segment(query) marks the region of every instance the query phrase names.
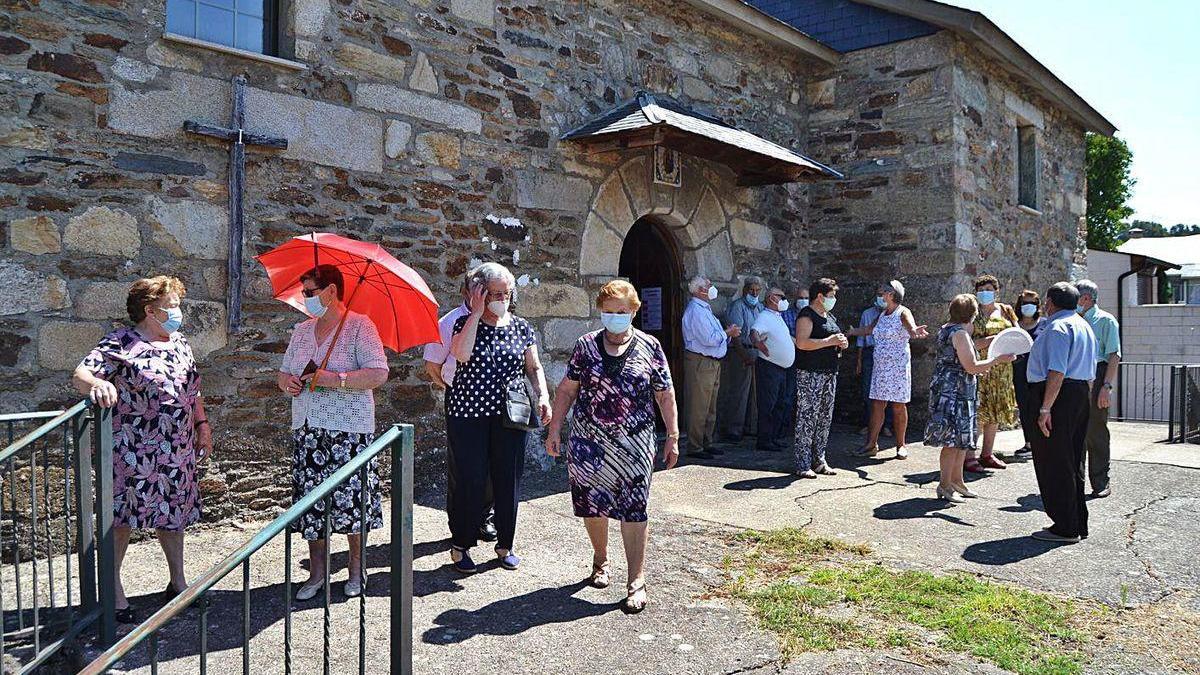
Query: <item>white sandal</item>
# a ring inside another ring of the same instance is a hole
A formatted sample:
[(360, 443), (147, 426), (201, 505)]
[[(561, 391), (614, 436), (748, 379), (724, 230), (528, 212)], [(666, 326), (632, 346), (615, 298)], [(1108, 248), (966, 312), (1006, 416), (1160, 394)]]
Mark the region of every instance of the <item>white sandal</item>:
[[(648, 603), (647, 586), (645, 580), (643, 579), (639, 582), (630, 583), (627, 587), (627, 597), (623, 604), (623, 608), (627, 613), (632, 614), (639, 613), (644, 610)], [(635, 602), (634, 597), (641, 592), (642, 598), (640, 603)]]

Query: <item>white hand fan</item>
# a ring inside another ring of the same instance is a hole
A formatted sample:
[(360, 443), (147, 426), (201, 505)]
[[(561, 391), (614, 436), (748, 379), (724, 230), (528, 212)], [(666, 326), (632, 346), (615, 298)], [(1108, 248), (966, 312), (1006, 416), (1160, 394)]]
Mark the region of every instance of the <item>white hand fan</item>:
[(988, 353), (989, 359), (1008, 354), (1020, 355), (1029, 353), (1033, 344), (1033, 340), (1024, 330), (1018, 327), (1012, 327), (1003, 330), (995, 336), (989, 347)]

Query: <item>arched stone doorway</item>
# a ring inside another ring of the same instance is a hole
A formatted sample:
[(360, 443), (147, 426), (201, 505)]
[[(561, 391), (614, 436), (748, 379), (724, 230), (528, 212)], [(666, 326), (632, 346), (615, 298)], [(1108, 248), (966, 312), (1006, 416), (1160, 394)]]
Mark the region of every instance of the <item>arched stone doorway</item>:
[(618, 276), (626, 278), (635, 286), (643, 304), (635, 322), (636, 327), (657, 338), (664, 348), (672, 373), (678, 380), (682, 375), (682, 346), (681, 323), (685, 300), (683, 283), (684, 271), (677, 244), (673, 235), (662, 221), (652, 216), (646, 216), (637, 220), (625, 235), (619, 259)]

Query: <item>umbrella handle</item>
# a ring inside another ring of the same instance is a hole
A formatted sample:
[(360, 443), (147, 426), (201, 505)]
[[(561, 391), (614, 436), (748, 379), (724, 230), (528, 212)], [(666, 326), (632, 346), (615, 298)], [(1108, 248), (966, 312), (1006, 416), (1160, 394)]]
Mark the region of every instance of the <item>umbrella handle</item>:
[[(350, 311), (350, 307), (358, 290), (365, 279), (365, 274), (361, 274), (359, 280), (346, 303), (344, 311), (337, 328), (318, 370), (318, 372), (325, 369), (342, 331), (345, 323)], [(317, 378), (315, 373), (309, 384), (310, 389), (310, 393), (315, 391)], [(367, 261), (367, 269), (371, 265), (373, 261)]]

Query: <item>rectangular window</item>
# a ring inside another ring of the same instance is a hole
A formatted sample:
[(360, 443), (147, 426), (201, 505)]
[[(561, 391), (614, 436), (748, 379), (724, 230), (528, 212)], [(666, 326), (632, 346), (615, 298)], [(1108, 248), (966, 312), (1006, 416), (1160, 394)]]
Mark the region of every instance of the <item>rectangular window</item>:
[(278, 55), (276, 0), (167, 0), (166, 32), (234, 48), (269, 55)]
[(1038, 157), (1036, 142), (1036, 128), (1031, 125), (1017, 127), (1017, 174), (1018, 204), (1034, 210), (1039, 210), (1038, 179), (1039, 174)]

